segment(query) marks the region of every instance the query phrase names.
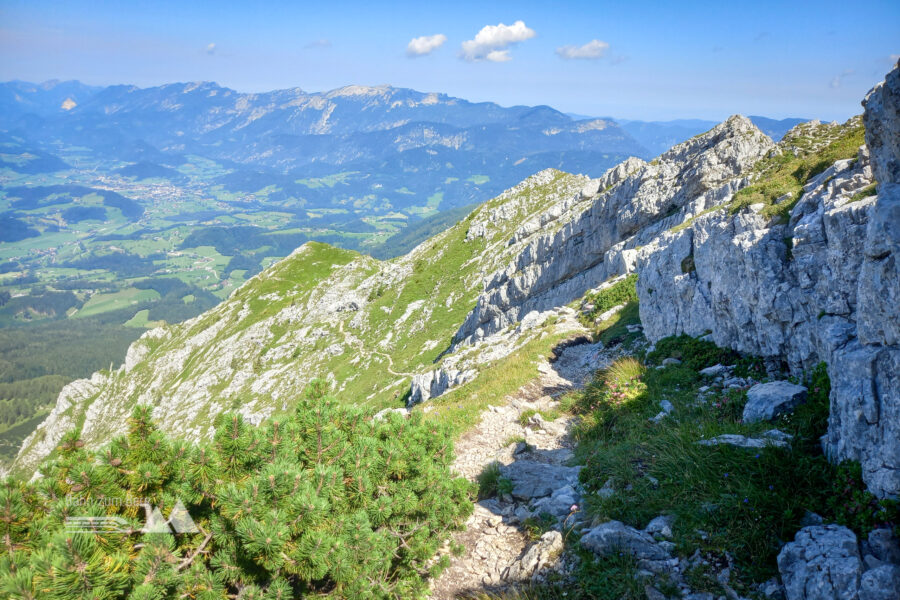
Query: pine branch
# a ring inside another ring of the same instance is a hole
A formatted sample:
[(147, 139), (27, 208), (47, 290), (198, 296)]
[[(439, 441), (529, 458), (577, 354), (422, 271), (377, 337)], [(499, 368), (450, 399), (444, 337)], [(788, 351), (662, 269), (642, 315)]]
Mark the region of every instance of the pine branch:
[(191, 565), (193, 561), (197, 556), (205, 547), (211, 539), (213, 535), (211, 531), (207, 533), (204, 539), (198, 547), (176, 567), (175, 571), (178, 572), (186, 568)]

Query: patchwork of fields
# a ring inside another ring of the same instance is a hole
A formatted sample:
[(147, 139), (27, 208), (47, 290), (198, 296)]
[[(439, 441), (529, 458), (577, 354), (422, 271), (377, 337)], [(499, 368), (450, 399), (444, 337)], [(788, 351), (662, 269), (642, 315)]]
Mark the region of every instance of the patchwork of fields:
[[(40, 158), (11, 140), (6, 140), (0, 172), (0, 443), (0, 461), (10, 458), (67, 381), (122, 362), (126, 346), (148, 328), (193, 317), (214, 306), (253, 275), (312, 239), (388, 257), (406, 250), (449, 217), (464, 215), (460, 210), (438, 213), (444, 194), (439, 191), (426, 196), (401, 188), (394, 194), (419, 204), (400, 211), (374, 209), (372, 199), (358, 198), (336, 206), (313, 208), (305, 200), (283, 199), (279, 186), (267, 186), (251, 193), (233, 190), (219, 180), (230, 171), (214, 161), (191, 155), (174, 168), (102, 161), (75, 147), (59, 152), (64, 169), (36, 173), (27, 166)], [(302, 188), (338, 196), (359, 173), (346, 172), (295, 181)], [(473, 186), (488, 183), (488, 176), (472, 176), (464, 185)]]

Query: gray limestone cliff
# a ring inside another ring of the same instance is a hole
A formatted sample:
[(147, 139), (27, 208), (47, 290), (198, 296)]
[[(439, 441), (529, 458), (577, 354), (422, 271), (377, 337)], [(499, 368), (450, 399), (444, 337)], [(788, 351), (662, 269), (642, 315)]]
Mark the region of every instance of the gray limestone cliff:
[[(787, 223), (770, 220), (751, 207), (733, 215), (720, 211), (701, 216), (679, 231), (666, 233), (637, 253), (639, 310), (646, 335), (652, 340), (681, 333), (710, 336), (719, 345), (785, 362), (794, 373), (825, 361), (832, 383), (829, 428), (822, 445), (832, 460), (854, 459), (861, 463), (866, 484), (878, 496), (900, 495), (900, 219), (900, 70), (896, 68), (864, 100), (866, 143), (855, 160), (841, 160), (808, 182)], [(859, 193), (877, 180), (877, 196)]]
[[(581, 297), (586, 291), (612, 276), (632, 270), (637, 247), (650, 241), (661, 232), (727, 199), (749, 182), (740, 175), (773, 149), (773, 142), (744, 117), (735, 115), (707, 133), (674, 147), (650, 164), (635, 158), (625, 161), (598, 179), (588, 182), (580, 193), (523, 223), (507, 244), (523, 246), (508, 265), (485, 278), (483, 291), (454, 338), (455, 345), (470, 344), (491, 335), (516, 322), (532, 311), (543, 312)], [(489, 221), (470, 226), (470, 236), (482, 235), (493, 224)]]

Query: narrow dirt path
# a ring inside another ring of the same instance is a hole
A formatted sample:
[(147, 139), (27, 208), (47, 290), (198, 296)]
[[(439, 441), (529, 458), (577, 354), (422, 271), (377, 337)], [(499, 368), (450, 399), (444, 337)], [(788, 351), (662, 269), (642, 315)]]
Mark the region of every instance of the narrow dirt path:
[[(573, 456), (569, 431), (573, 423), (571, 416), (563, 416), (554, 421), (545, 421), (539, 416), (532, 416), (524, 427), (520, 421), (526, 411), (548, 412), (558, 407), (558, 398), (566, 392), (582, 387), (594, 371), (610, 363), (615, 358), (615, 351), (602, 350), (596, 344), (579, 344), (562, 349), (556, 362), (539, 364), (539, 377), (506, 398), (502, 406), (492, 406), (482, 414), (481, 422), (456, 443), (455, 471), (473, 482), (492, 461), (500, 463), (501, 474), (513, 483), (513, 493), (477, 502), (465, 530), (454, 535), (454, 542), (466, 548), (460, 557), (449, 554), (452, 563), (432, 585), (432, 599), (447, 600), (479, 590), (494, 590), (533, 578), (539, 581), (549, 570), (566, 571), (566, 559), (557, 557), (562, 546), (562, 535), (552, 531), (532, 542), (524, 530), (522, 521), (543, 511), (556, 516), (555, 530), (570, 525), (579, 515), (580, 492), (577, 477), (579, 468), (566, 466)], [(514, 438), (525, 439), (525, 444), (512, 442)]]

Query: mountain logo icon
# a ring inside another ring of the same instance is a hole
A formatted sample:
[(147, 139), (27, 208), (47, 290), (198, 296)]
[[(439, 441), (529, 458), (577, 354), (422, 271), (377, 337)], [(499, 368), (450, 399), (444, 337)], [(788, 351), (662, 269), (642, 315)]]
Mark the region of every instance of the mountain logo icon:
[(146, 520), (145, 525), (140, 531), (144, 533), (162, 533), (166, 534), (179, 533), (199, 533), (198, 528), (187, 510), (181, 500), (178, 500), (169, 515), (168, 519), (164, 518), (159, 508), (148, 504), (143, 504), (146, 515)]

